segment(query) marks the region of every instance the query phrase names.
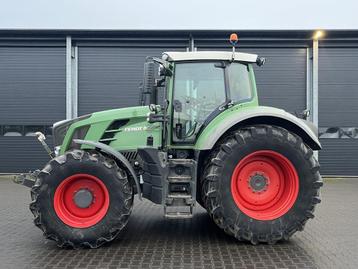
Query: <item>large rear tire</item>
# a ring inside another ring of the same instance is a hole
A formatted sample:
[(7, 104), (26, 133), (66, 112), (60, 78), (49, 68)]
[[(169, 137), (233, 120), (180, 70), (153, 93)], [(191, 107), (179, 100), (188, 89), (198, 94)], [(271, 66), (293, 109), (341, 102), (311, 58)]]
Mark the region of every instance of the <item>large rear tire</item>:
[(216, 224), (226, 232), (241, 241), (250, 241), (253, 245), (261, 242), (274, 243), (280, 240), (288, 240), (296, 231), (303, 230), (305, 224), (309, 218), (313, 218), (313, 212), (316, 204), (320, 202), (319, 193), (322, 182), (319, 172), (319, 164), (313, 155), (313, 151), (305, 145), (300, 137), (280, 127), (263, 125), (242, 128), (232, 133), (220, 141), (213, 150), (205, 169), (201, 184), (202, 188), (202, 199), (207, 210)]
[(51, 160), (40, 173), (31, 191), (32, 201), (30, 205), (30, 209), (35, 217), (34, 224), (43, 231), (46, 238), (56, 241), (59, 247), (81, 248), (85, 247), (96, 248), (107, 242), (112, 241), (125, 226), (132, 209), (133, 201), (133, 191), (125, 171), (118, 167), (115, 161), (104, 156), (97, 152), (88, 152), (80, 150), (73, 150)]

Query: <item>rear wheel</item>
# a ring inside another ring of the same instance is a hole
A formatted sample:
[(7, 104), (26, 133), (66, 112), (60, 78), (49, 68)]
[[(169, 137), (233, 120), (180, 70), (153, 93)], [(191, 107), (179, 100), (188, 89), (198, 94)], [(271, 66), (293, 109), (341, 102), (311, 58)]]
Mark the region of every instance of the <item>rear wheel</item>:
[(247, 240), (255, 244), (261, 242), (274, 243), (279, 240), (287, 239), (298, 230), (302, 230), (307, 220), (313, 217), (314, 205), (320, 202), (319, 189), (322, 185), (318, 163), (314, 158), (312, 150), (305, 145), (299, 137), (280, 127), (261, 125), (241, 129), (224, 138), (213, 151), (205, 170), (202, 182), (202, 199), (206, 208), (216, 224), (228, 233), (240, 240)]
[(125, 226), (132, 209), (133, 199), (133, 191), (126, 174), (113, 160), (105, 157), (97, 152), (89, 152), (78, 150), (68, 152), (50, 161), (40, 173), (36, 182), (31, 191), (32, 201), (30, 208), (35, 217), (34, 222), (44, 233), (47, 238), (55, 240), (60, 247), (87, 247), (96, 248), (106, 242), (112, 241)]

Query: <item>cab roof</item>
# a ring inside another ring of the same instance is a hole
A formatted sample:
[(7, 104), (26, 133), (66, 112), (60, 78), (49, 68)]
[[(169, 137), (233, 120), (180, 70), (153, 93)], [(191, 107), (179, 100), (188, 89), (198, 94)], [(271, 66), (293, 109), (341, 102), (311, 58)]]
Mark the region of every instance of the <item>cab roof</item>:
[(258, 55), (238, 52), (234, 52), (234, 60), (233, 57), (233, 52), (229, 51), (197, 51), (193, 52), (163, 52), (163, 59), (169, 61), (186, 61), (215, 60), (230, 61), (235, 60), (233, 61), (248, 62), (254, 63), (257, 61)]

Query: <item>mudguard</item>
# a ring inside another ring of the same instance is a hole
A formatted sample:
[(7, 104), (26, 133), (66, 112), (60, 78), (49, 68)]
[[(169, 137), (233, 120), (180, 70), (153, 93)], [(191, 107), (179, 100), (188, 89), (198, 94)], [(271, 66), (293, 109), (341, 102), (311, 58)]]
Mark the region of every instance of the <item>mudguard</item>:
[(95, 142), (86, 140), (74, 139), (73, 141), (78, 144), (83, 144), (95, 147), (100, 149), (108, 154), (113, 156), (118, 160), (128, 169), (132, 176), (135, 182), (139, 199), (142, 200), (142, 195), (139, 181), (133, 168), (129, 161), (119, 152), (107, 145), (99, 142)]
[(301, 119), (281, 109), (263, 106), (256, 107), (250, 107), (246, 108), (234, 107), (222, 113), (211, 121), (205, 128), (199, 137), (194, 147), (199, 150), (210, 150), (222, 136), (233, 127), (238, 126), (254, 124), (269, 124), (279, 126), (299, 135), (308, 146), (315, 150), (321, 150), (321, 145), (318, 139), (318, 128), (310, 122)]

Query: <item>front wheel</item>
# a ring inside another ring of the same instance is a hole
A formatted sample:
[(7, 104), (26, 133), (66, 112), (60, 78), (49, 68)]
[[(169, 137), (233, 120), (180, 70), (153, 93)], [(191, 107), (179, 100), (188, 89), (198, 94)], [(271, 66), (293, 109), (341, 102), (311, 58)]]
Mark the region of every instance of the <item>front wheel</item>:
[(312, 217), (315, 205), (320, 202), (319, 189), (322, 185), (318, 163), (314, 157), (312, 150), (305, 145), (300, 137), (280, 127), (264, 125), (258, 125), (240, 129), (223, 139), (213, 151), (210, 160), (205, 168), (202, 184), (202, 198), (206, 208), (216, 224), (228, 233), (240, 240), (247, 240), (254, 244), (261, 242), (273, 243), (283, 239), (287, 239), (297, 231), (302, 230), (307, 220)]
[(55, 240), (60, 247), (71, 247), (76, 248), (85, 247), (96, 248), (106, 242), (112, 241), (125, 226), (132, 209), (133, 201), (133, 191), (125, 171), (118, 167), (115, 161), (104, 156), (97, 152), (88, 152), (80, 150), (73, 150), (51, 160), (40, 173), (31, 191), (32, 202), (30, 208), (35, 217), (34, 222), (44, 233), (47, 238)]

